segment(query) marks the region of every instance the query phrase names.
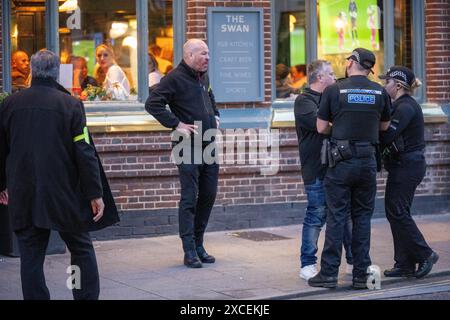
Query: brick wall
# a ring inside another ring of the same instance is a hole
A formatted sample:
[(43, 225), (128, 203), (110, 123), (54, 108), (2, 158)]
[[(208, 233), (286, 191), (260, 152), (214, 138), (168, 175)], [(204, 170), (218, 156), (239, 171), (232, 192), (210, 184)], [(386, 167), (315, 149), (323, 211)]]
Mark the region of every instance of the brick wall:
[[(166, 208), (176, 208), (179, 198), (179, 185), (177, 167), (171, 162), (170, 153), (170, 139), (168, 133), (114, 133), (110, 134), (95, 134), (94, 139), (110, 181), (116, 201), (120, 210), (148, 210)], [(238, 164), (231, 165), (223, 164), (220, 171), (219, 190), (216, 206), (225, 206), (301, 202), (306, 201), (300, 169), (296, 134), (294, 129), (282, 129), (280, 136), (280, 172), (273, 176), (263, 176), (260, 172), (260, 165)], [(418, 189), (417, 194), (435, 196), (450, 194), (450, 135), (450, 124), (435, 124), (426, 126), (427, 158), (428, 168), (426, 177)], [(378, 196), (383, 196), (385, 180), (388, 175), (384, 170), (378, 177)]]
[(426, 63), (427, 85), (427, 96), (429, 101), (441, 104), (446, 104), (450, 103), (450, 17), (450, 1), (446, 0), (427, 0), (425, 9), (426, 29)]
[[(177, 210), (180, 189), (177, 169), (170, 159), (170, 138), (167, 132), (155, 132), (153, 133), (110, 133), (94, 134), (94, 140), (108, 176), (118, 208), (123, 213), (120, 224), (106, 229), (93, 235), (97, 239), (152, 236), (166, 234), (176, 234), (178, 230), (178, 219)], [(280, 130), (280, 171), (274, 176), (262, 176), (258, 165), (222, 164), (220, 171), (218, 194), (208, 231), (264, 227), (301, 223), (305, 211), (306, 198), (300, 169), (296, 134), (293, 128)], [(427, 169), (426, 176), (417, 190), (413, 208), (414, 213), (434, 213), (447, 212), (450, 202), (450, 124), (427, 124), (425, 129)], [(378, 174), (378, 197), (375, 215), (379, 217), (384, 215), (383, 196), (387, 175), (387, 171)]]
[(263, 8), (264, 12), (264, 49), (265, 53), (264, 57), (265, 71), (264, 69), (265, 81), (265, 101), (262, 103), (233, 103), (219, 104), (219, 108), (250, 108), (271, 107), (272, 83), (271, 48), (271, 41), (270, 0), (264, 0), (242, 1), (235, 0), (213, 1), (187, 0), (186, 25), (186, 39), (199, 38), (208, 41), (207, 36), (207, 7), (254, 7)]

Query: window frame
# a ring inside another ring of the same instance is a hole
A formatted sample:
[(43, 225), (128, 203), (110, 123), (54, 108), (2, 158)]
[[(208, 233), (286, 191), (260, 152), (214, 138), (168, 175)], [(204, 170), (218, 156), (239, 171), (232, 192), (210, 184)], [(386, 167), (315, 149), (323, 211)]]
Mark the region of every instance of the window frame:
[[(425, 9), (424, 0), (412, 0), (413, 48), (413, 69), (417, 77), (422, 80), (423, 85), (416, 92), (415, 97), (420, 104), (426, 101), (425, 52), (425, 17), (424, 13)], [(385, 67), (385, 71), (395, 63), (394, 24), (394, 4), (392, 0), (383, 0), (384, 11), (383, 23)], [(306, 61), (309, 63), (318, 58), (318, 44), (317, 46), (318, 33), (317, 0), (308, 0), (305, 3), (307, 29), (309, 30), (306, 37)], [(285, 101), (276, 98), (275, 78), (272, 76), (272, 104), (274, 109), (285, 108), (293, 108), (295, 101)], [(271, 0), (271, 12), (272, 10), (271, 21), (272, 31), (271, 33), (272, 39), (276, 39), (275, 16), (275, 0)], [(275, 75), (276, 57), (276, 41), (272, 40), (272, 71)]]
[[(144, 104), (148, 96), (148, 0), (136, 0), (136, 16), (138, 27), (137, 33), (138, 39), (138, 47), (137, 51), (138, 59), (138, 97), (137, 101), (121, 101), (101, 102), (86, 102), (87, 111), (100, 112), (104, 111), (109, 112), (144, 111)], [(12, 88), (11, 79), (11, 9), (10, 0), (2, 0), (2, 21), (3, 57), (2, 61), (3, 73), (3, 90), (10, 93)], [(60, 54), (59, 41), (59, 5), (58, 0), (45, 0), (46, 7), (45, 12), (46, 47), (59, 55)], [(185, 17), (184, 13), (186, 7), (185, 0), (174, 0), (172, 3), (173, 7), (174, 51), (174, 65), (181, 61), (182, 53), (182, 48), (185, 37)], [(133, 107), (130, 111), (130, 106)]]

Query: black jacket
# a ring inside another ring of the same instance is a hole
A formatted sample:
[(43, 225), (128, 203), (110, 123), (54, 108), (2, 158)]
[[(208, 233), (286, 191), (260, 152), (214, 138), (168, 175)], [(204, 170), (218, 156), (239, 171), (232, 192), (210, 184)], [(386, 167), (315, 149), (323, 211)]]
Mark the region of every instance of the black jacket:
[[(152, 89), (145, 105), (146, 110), (158, 120), (164, 127), (175, 129), (181, 121), (187, 124), (194, 124), (194, 121), (201, 121), (202, 125), (202, 133), (211, 128), (217, 128), (216, 121), (216, 117), (219, 117), (219, 112), (216, 107), (215, 99), (209, 84), (209, 80), (206, 73), (201, 74), (195, 71), (182, 61), (179, 65), (163, 78), (159, 84)], [(166, 105), (170, 106), (170, 111), (166, 109)]]
[[(73, 97), (53, 80), (34, 78), (31, 87), (6, 98), (0, 107), (0, 191), (8, 187), (9, 199), (8, 210), (11, 216), (13, 229), (17, 230), (32, 226), (66, 232), (81, 232), (101, 229), (118, 221), (117, 211), (97, 154), (94, 146), (83, 139), (75, 142), (74, 138), (82, 135), (86, 124), (83, 104)], [(104, 216), (98, 223), (94, 223), (90, 200), (104, 196), (105, 204)]]
[(388, 145), (401, 136), (404, 144), (404, 149), (401, 153), (407, 153), (415, 151), (422, 151), (425, 149), (424, 132), (424, 119), (422, 109), (415, 99), (409, 95), (405, 94), (394, 102), (392, 106), (392, 117), (390, 126), (386, 132), (382, 132), (380, 138), (383, 145)]
[(317, 116), (321, 95), (319, 92), (314, 91), (309, 88), (306, 88), (303, 93), (296, 98), (294, 108), (296, 129), (297, 133), (303, 180), (305, 184), (313, 184), (317, 178), (322, 180), (324, 178), (326, 171), (326, 166), (321, 164), (320, 153), (324, 135), (318, 134), (316, 124)]

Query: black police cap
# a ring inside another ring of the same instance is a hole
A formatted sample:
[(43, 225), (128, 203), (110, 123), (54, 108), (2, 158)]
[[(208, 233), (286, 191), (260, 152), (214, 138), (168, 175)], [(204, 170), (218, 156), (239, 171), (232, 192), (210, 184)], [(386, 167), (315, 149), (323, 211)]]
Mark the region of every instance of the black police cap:
[(406, 67), (402, 66), (394, 66), (389, 69), (385, 75), (380, 75), (379, 78), (382, 79), (394, 79), (404, 83), (408, 85), (408, 86), (412, 86), (414, 83), (416, 79), (415, 75), (412, 70)]
[(376, 58), (374, 54), (369, 50), (362, 48), (356, 48), (348, 58), (347, 56), (347, 60), (351, 59), (357, 62), (365, 69), (369, 70), (373, 73), (374, 73), (372, 69), (374, 66), (376, 62)]

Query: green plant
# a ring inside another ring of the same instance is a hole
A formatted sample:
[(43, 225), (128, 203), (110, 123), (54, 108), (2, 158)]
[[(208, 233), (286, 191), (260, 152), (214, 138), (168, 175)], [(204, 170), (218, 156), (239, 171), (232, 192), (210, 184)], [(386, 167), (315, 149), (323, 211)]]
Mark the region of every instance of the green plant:
[(5, 92), (1, 92), (3, 93), (0, 93), (0, 104), (8, 95), (9, 97), (9, 93)]
[(112, 97), (108, 94), (104, 88), (90, 85), (88, 84), (86, 89), (82, 92), (82, 96), (83, 100), (93, 101), (98, 99), (103, 101), (106, 100), (110, 100)]

